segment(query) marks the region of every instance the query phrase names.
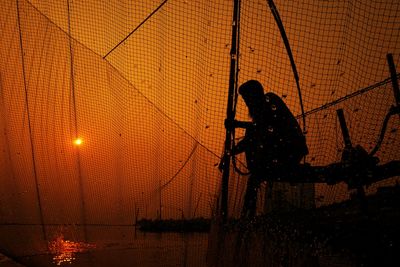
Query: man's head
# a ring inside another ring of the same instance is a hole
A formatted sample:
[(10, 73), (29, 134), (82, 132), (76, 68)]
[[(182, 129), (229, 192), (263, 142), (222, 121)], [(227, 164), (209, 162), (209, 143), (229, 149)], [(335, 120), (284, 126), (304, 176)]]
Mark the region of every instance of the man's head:
[(255, 80), (249, 80), (241, 85), (239, 88), (239, 93), (244, 99), (246, 101), (250, 99), (263, 97), (264, 93), (263, 87), (260, 82), (259, 82)]
[(263, 109), (264, 95), (264, 91), (263, 87), (260, 82), (259, 82), (255, 80), (250, 80), (242, 84), (239, 88), (239, 93), (243, 98), (245, 102), (249, 109), (250, 116), (254, 118), (257, 117), (257, 114), (260, 114), (262, 107)]

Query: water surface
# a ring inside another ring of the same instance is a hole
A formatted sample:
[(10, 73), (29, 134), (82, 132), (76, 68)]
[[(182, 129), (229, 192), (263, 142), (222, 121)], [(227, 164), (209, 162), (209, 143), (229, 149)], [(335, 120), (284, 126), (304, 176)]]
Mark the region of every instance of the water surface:
[(39, 225), (13, 225), (0, 225), (0, 251), (1, 251), (27, 266), (37, 267), (58, 266), (95, 266), (99, 267), (106, 266), (117, 266), (121, 267), (128, 266), (141, 266), (145, 267), (162, 266), (170, 267), (185, 266), (201, 267), (206, 266), (206, 256), (208, 241), (208, 233), (146, 233), (136, 230), (134, 226), (96, 226), (56, 225), (43, 227)]

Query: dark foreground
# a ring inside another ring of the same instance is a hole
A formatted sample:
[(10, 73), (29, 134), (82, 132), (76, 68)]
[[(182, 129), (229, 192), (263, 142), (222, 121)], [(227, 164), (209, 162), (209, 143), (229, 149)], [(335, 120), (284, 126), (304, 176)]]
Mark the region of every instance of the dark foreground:
[(362, 206), (358, 198), (343, 203), (312, 210), (294, 210), (282, 212), (274, 212), (264, 216), (259, 216), (250, 221), (244, 221), (232, 222), (223, 227), (213, 227), (210, 239), (210, 250), (209, 258), (210, 266), (350, 266), (400, 266), (400, 186), (383, 189), (375, 195), (367, 198)]

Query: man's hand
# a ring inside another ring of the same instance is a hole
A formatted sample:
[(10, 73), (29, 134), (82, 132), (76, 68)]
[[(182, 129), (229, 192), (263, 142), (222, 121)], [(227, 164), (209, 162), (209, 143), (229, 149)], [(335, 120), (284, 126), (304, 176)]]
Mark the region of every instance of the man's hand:
[(236, 128), (242, 128), (247, 129), (253, 127), (255, 127), (255, 124), (253, 122), (245, 121), (231, 120), (225, 119), (224, 124), (226, 129), (230, 130), (234, 130)]
[(226, 129), (231, 130), (231, 131), (234, 130), (236, 124), (236, 120), (233, 120), (225, 119), (224, 124)]

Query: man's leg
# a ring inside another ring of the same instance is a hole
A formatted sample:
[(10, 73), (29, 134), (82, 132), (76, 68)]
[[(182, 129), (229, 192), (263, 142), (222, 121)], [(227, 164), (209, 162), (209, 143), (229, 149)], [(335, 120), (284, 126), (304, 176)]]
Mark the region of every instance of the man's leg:
[(257, 200), (258, 180), (252, 175), (250, 175), (248, 179), (246, 191), (244, 199), (244, 203), (242, 211), (242, 217), (246, 217), (250, 218), (255, 216), (256, 214)]

